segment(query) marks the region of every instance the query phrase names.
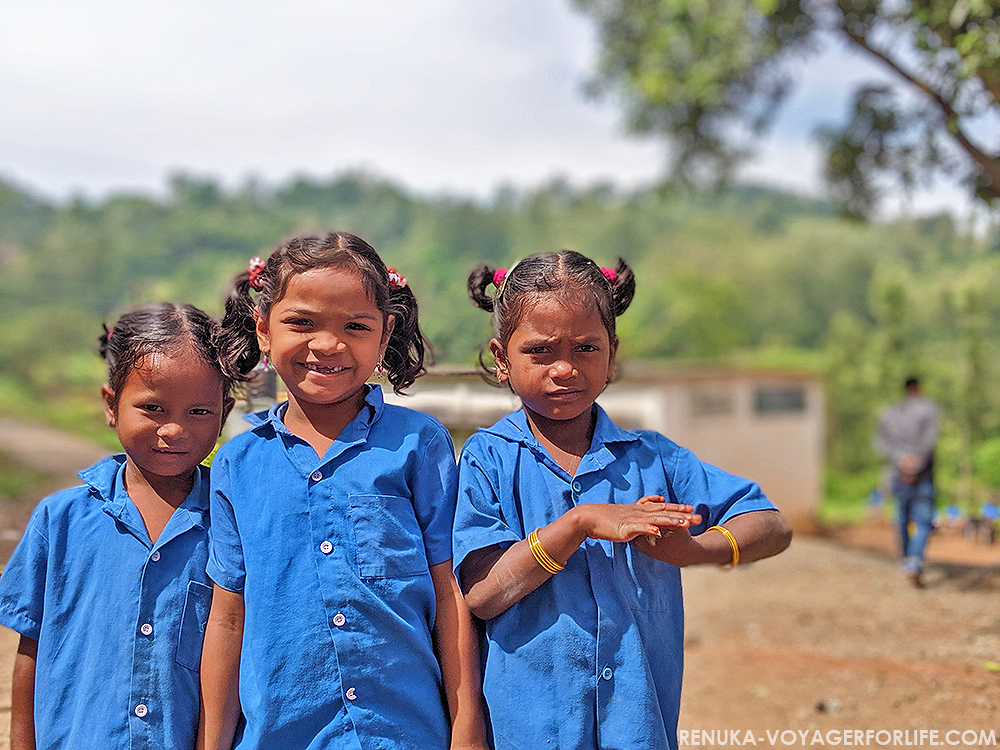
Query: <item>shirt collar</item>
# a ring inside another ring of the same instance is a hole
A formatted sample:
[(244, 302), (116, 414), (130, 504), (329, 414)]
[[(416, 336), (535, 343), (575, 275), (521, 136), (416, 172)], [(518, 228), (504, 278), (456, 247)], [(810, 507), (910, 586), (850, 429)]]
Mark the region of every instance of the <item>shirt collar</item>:
[[(614, 424), (600, 405), (595, 403), (593, 407), (596, 413), (594, 433), (591, 444), (578, 469), (577, 474), (603, 468), (613, 461), (615, 456), (609, 446), (617, 443), (632, 442), (640, 439), (639, 433), (623, 429)], [(548, 459), (548, 454), (531, 431), (523, 408), (507, 415), (492, 426), (483, 431), (513, 442), (517, 442), (529, 448), (544, 458)]]
[[(125, 454), (117, 454), (101, 461), (78, 474), (81, 478), (102, 501), (104, 511), (127, 526), (139, 538), (148, 544), (148, 538), (141, 516), (128, 496), (124, 486)], [(197, 466), (192, 488), (183, 502), (173, 513), (167, 525), (157, 539), (156, 546), (159, 546), (192, 527), (207, 528), (207, 516), (209, 508), (209, 493), (207, 489), (209, 469), (204, 466)]]
[[(323, 460), (327, 460), (352, 445), (366, 441), (370, 430), (381, 419), (385, 406), (381, 386), (377, 384), (366, 384), (364, 401), (367, 408), (362, 408), (359, 413), (344, 429), (334, 442)], [(250, 423), (252, 430), (263, 437), (281, 436), (287, 444), (303, 441), (289, 430), (282, 421), (288, 406), (288, 400), (275, 405), (268, 410), (245, 415), (244, 419)]]

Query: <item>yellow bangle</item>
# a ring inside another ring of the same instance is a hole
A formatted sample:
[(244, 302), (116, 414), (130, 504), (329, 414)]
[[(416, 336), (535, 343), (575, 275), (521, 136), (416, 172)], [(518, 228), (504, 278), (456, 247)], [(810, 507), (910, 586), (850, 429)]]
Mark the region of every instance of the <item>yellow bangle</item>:
[(734, 567), (738, 564), (740, 557), (740, 550), (737, 541), (730, 531), (722, 526), (717, 525), (709, 528), (708, 530), (716, 530), (721, 532), (726, 538), (732, 549), (732, 559), (730, 563), (723, 564), (721, 567), (728, 570)]
[(542, 546), (538, 537), (537, 530), (530, 532), (528, 539), (529, 547), (533, 556), (540, 566), (549, 573), (554, 575), (564, 569), (565, 566), (558, 563), (548, 555)]

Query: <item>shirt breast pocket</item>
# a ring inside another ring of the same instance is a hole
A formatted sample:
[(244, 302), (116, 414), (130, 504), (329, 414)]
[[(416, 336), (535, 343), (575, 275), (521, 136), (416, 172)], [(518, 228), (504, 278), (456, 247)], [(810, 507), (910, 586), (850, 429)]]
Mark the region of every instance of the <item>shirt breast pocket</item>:
[(353, 495), (350, 499), (350, 511), (355, 537), (359, 575), (363, 578), (403, 578), (427, 573), (428, 569), (421, 530), (416, 518), (411, 500), (407, 497), (383, 495)]
[(212, 598), (212, 587), (197, 581), (189, 581), (187, 589), (178, 637), (176, 661), (184, 667), (196, 671), (200, 668), (203, 640)]

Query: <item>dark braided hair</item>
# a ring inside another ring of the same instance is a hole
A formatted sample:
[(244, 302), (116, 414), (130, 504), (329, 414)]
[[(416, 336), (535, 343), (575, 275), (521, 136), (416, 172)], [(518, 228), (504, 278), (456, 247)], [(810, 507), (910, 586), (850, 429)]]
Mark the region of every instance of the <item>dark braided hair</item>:
[[(493, 314), (495, 336), (504, 348), (520, 323), (528, 304), (545, 294), (556, 294), (568, 301), (591, 303), (595, 306), (613, 344), (617, 342), (616, 318), (628, 308), (634, 295), (635, 281), (631, 268), (620, 257), (612, 273), (613, 280), (589, 258), (577, 252), (565, 250), (557, 253), (538, 254), (521, 260), (505, 274), (484, 264), (476, 268), (470, 275), (468, 281), (469, 296), (477, 307)], [(487, 290), (493, 284), (496, 294), (488, 294)]]
[(117, 398), (133, 369), (142, 367), (147, 357), (154, 354), (172, 354), (189, 346), (218, 373), (223, 385), (224, 398), (229, 398), (236, 380), (226, 373), (232, 368), (222, 361), (218, 347), (219, 324), (200, 309), (188, 304), (157, 303), (143, 306), (124, 313), (109, 331), (105, 326), (105, 332), (98, 338), (99, 352), (108, 365), (108, 383)]
[[(220, 348), (229, 353), (228, 361), (232, 363), (231, 376), (242, 379), (260, 362), (261, 354), (257, 340), (254, 313), (266, 319), (274, 304), (284, 296), (290, 279), (294, 275), (318, 268), (345, 268), (358, 272), (370, 300), (382, 312), (384, 323), (391, 314), (395, 322), (382, 360), (395, 393), (400, 393), (424, 372), (424, 358), (429, 346), (419, 328), (417, 302), (405, 279), (399, 285), (391, 283), (389, 270), (374, 249), (361, 238), (345, 232), (334, 232), (321, 236), (306, 236), (293, 239), (280, 246), (253, 275), (253, 288), (249, 269), (236, 277), (225, 307)], [(255, 290), (260, 294), (255, 300), (252, 294)]]

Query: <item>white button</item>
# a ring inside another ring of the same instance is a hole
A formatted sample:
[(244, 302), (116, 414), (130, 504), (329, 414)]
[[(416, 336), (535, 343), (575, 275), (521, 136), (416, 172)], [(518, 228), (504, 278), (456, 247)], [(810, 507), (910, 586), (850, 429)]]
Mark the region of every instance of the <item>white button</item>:
[(152, 625), (148, 623), (143, 623), (140, 628), (141, 635), (147, 636), (151, 635), (153, 630)]
[(328, 540), (324, 540), (320, 545), (320, 549), (323, 554), (328, 555), (333, 551), (333, 544)]
[(311, 479), (314, 481), (318, 482), (318, 481), (322, 480), (323, 476), (322, 472), (318, 470), (311, 475)]
[(577, 492), (581, 491), (582, 487), (582, 484), (578, 481), (574, 481), (572, 484), (572, 489)]
[(147, 705), (140, 704), (135, 707), (135, 715), (141, 718), (147, 715), (148, 711)]
[(341, 613), (337, 613), (333, 618), (333, 623), (337, 628), (342, 627), (346, 622), (346, 617)]
[(356, 700), (356, 693), (354, 687), (349, 687), (345, 694), (347, 699), (352, 701)]
[(610, 680), (613, 675), (613, 670), (609, 667), (605, 667), (602, 673), (602, 677), (606, 680)]
[(160, 558), (160, 554), (159, 550), (157, 550), (152, 552), (150, 558), (153, 562), (157, 562)]

